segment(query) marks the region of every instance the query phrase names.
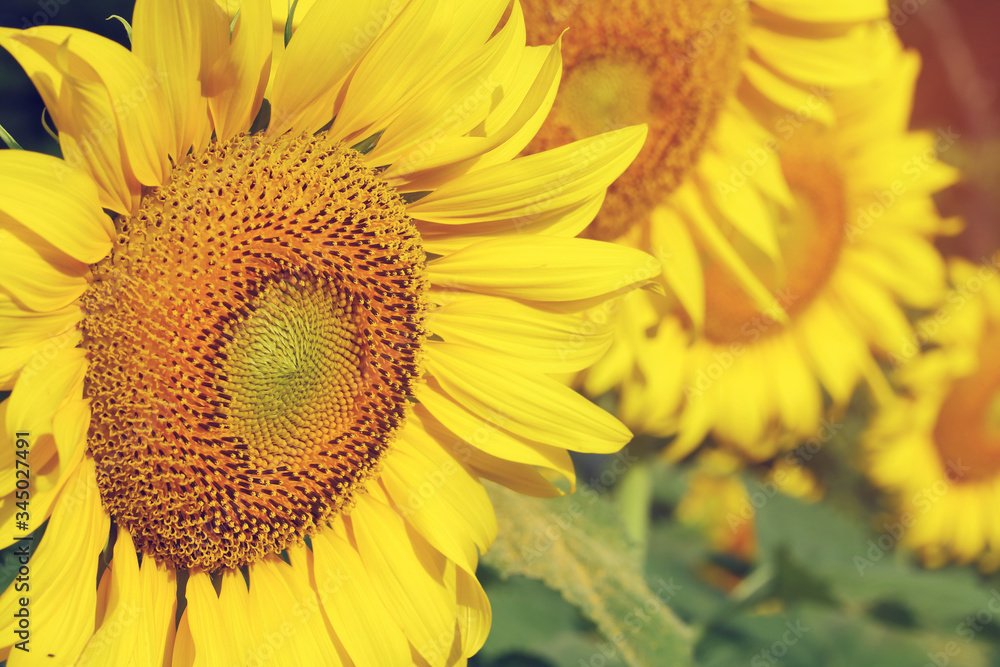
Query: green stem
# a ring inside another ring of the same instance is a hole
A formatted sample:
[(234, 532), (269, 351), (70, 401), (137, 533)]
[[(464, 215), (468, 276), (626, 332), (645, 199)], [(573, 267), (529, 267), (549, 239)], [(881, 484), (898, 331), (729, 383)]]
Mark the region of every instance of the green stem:
[(616, 503), (622, 516), (626, 533), (638, 546), (644, 560), (647, 549), (650, 515), (653, 492), (653, 482), (651, 465), (645, 459), (632, 465), (616, 489)]

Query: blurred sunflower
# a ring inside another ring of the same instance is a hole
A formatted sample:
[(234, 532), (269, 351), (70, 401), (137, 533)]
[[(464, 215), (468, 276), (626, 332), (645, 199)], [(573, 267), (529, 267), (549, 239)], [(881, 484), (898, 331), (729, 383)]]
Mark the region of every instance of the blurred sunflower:
[[(899, 42), (885, 35), (879, 22), (889, 11), (885, 2), (871, 1), (819, 6), (811, 2), (716, 0), (707, 3), (630, 1), (614, 4), (593, 0), (567, 3), (533, 0), (525, 2), (530, 42), (552, 39), (566, 29), (564, 52), (566, 72), (553, 112), (528, 150), (540, 150), (632, 122), (648, 122), (651, 136), (635, 162), (613, 186), (588, 235), (648, 250), (661, 259), (667, 296), (633, 295), (625, 301), (612, 350), (580, 379), (592, 397), (618, 388), (623, 420), (635, 429), (663, 437), (680, 432), (674, 455), (686, 455), (710, 430), (763, 458), (775, 448), (768, 438), (791, 428), (796, 438), (816, 431), (821, 402), (808, 360), (794, 350), (780, 360), (782, 394), (746, 392), (760, 370), (758, 358), (730, 371), (730, 346), (738, 340), (747, 346), (779, 328), (761, 322), (788, 322), (793, 305), (785, 301), (791, 288), (813, 291), (796, 296), (798, 310), (811, 300), (815, 285), (795, 284), (789, 274), (812, 259), (785, 256), (787, 252), (804, 250), (806, 229), (789, 231), (802, 209), (810, 176), (797, 174), (794, 162), (835, 139), (807, 140), (804, 135), (823, 137), (836, 120), (833, 95), (848, 90), (872, 91), (877, 77), (899, 62)], [(725, 374), (741, 376), (716, 386), (705, 400), (688, 392), (721, 350)], [(874, 150), (861, 157), (839, 147), (838, 170), (845, 160), (882, 159)], [(900, 135), (893, 110), (871, 109)], [(909, 103), (910, 89), (907, 84), (892, 89), (902, 102)], [(871, 180), (854, 179), (853, 192), (863, 192)], [(825, 252), (828, 265), (839, 256), (839, 244)], [(845, 217), (855, 202), (842, 201), (840, 207)], [(780, 151), (801, 156), (775, 159)], [(837, 377), (837, 389), (853, 381)], [(782, 344), (773, 340), (763, 347), (778, 349)], [(830, 187), (825, 194), (844, 198)]]
[[(714, 260), (729, 264), (729, 252), (712, 247), (721, 233), (740, 233), (766, 250), (775, 250), (771, 207), (789, 200), (778, 169), (772, 164), (763, 164), (751, 187), (731, 196), (718, 184), (730, 181), (731, 169), (744, 161), (772, 135), (759, 121), (777, 106), (833, 122), (826, 86), (852, 86), (870, 79), (870, 66), (885, 58), (873, 21), (887, 14), (884, 2), (850, 3), (850, 7), (819, 7), (816, 3), (732, 0), (680, 2), (578, 0), (573, 2), (530, 0), (524, 3), (531, 43), (551, 42), (565, 30), (563, 54), (566, 73), (550, 118), (528, 149), (541, 150), (636, 122), (648, 122), (651, 136), (635, 162), (609, 190), (607, 201), (587, 233), (593, 237), (655, 247), (664, 239), (656, 208), (666, 204), (676, 209), (695, 193), (694, 209), (682, 207), (688, 235), (695, 235)], [(690, 194), (677, 201), (669, 196), (679, 189)], [(713, 223), (723, 229), (701, 229)]]
[[(864, 439), (869, 456), (869, 477), (893, 496), (897, 517), (890, 524), (894, 538), (917, 550), (929, 565), (937, 566), (953, 560), (963, 563), (978, 561), (985, 570), (1000, 568), (1000, 526), (995, 509), (1000, 498), (1000, 355), (1000, 282), (998, 278), (999, 254), (989, 262), (976, 267), (964, 260), (953, 260), (949, 268), (952, 288), (942, 309), (920, 322), (909, 346), (897, 347), (899, 367), (896, 378), (907, 396), (885, 407), (875, 418)], [(916, 354), (923, 342), (931, 349), (923, 354)]]
[[(877, 20), (887, 15), (886, 3), (872, 0), (823, 6), (799, 0), (712, 0), (708, 2), (678, 2), (582, 0), (526, 0), (530, 44), (549, 42), (566, 32), (563, 51), (566, 73), (553, 112), (528, 149), (534, 152), (636, 122), (648, 123), (651, 135), (636, 161), (608, 191), (607, 201), (586, 234), (655, 251), (666, 261), (663, 279), (697, 328), (705, 319), (702, 271), (713, 265), (735, 277), (762, 308), (774, 301), (732, 247), (734, 238), (751, 243), (770, 256), (778, 256), (774, 209), (790, 205), (791, 197), (776, 161), (769, 159), (775, 136), (793, 132), (807, 117), (828, 125), (834, 122), (829, 90), (864, 84), (892, 52), (878, 33)], [(602, 364), (598, 376), (588, 385), (593, 392), (621, 382), (637, 361), (633, 354)]]
[[(881, 54), (865, 70), (876, 80), (832, 92), (827, 102), (838, 123), (833, 127), (801, 118), (775, 143), (760, 145), (758, 176), (771, 169), (781, 172), (764, 180), (788, 194), (765, 206), (739, 204), (739, 211), (765, 211), (772, 221), (767, 244), (724, 225), (721, 217), (698, 215), (704, 229), (722, 229), (718, 245), (707, 235), (689, 234), (692, 207), (709, 206), (709, 194), (683, 184), (667, 205), (654, 210), (639, 247), (670, 250), (663, 263), (669, 296), (634, 294), (624, 300), (615, 340), (607, 356), (585, 374), (584, 388), (592, 396), (620, 389), (620, 416), (632, 429), (660, 436), (678, 435), (668, 454), (680, 459), (710, 435), (756, 462), (819, 432), (826, 390), (835, 405), (845, 405), (862, 376), (879, 381), (872, 351), (891, 349), (910, 329), (902, 307), (934, 308), (944, 293), (943, 264), (928, 238), (956, 229), (938, 216), (930, 195), (954, 181), (954, 171), (936, 162), (935, 145), (946, 150), (953, 138), (906, 132), (919, 63), (916, 55), (904, 53), (897, 40), (868, 32), (864, 52)], [(751, 193), (750, 179), (741, 188), (719, 179), (732, 204)], [(732, 262), (717, 260), (715, 251), (731, 254)], [(732, 268), (739, 265), (751, 275), (750, 282)]]
[[(63, 160), (20, 150), (1, 153), (0, 388), (13, 392), (3, 405), (2, 547), (49, 521), (31, 561), (31, 656), (48, 655), (56, 665), (84, 659), (97, 664), (462, 664), (483, 642), (490, 623), (489, 605), (474, 575), (478, 556), (493, 540), (496, 524), (481, 477), (535, 495), (554, 495), (575, 476), (567, 450), (613, 452), (631, 437), (623, 425), (546, 374), (579, 371), (607, 349), (607, 332), (586, 333), (581, 310), (631, 288), (653, 259), (636, 250), (574, 237), (588, 222), (593, 202), (638, 153), (646, 130), (627, 128), (543, 154), (516, 159), (552, 105), (561, 72), (559, 45), (526, 49), (524, 20), (517, 4), (414, 0), (390, 14), (386, 2), (317, 2), (303, 16), (276, 69), (267, 106), (262, 102), (272, 63), (272, 15), (268, 0), (246, 0), (235, 22), (213, 3), (140, 0), (134, 9), (132, 52), (94, 34), (58, 26), (0, 31), (0, 42), (30, 74), (58, 128)], [(15, 667), (30, 654), (12, 648), (16, 590), (0, 595), (2, 657)], [(22, 458), (31, 465), (30, 510), (17, 506), (13, 471)], [(518, 224), (527, 209), (546, 212), (535, 224)], [(557, 346), (570, 335), (578, 342), (569, 352)]]

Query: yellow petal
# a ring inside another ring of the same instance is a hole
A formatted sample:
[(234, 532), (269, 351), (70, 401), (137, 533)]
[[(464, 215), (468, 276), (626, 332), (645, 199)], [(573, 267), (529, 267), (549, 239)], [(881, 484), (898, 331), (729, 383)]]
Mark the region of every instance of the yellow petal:
[(763, 345), (767, 358), (766, 365), (772, 379), (770, 383), (774, 388), (776, 406), (783, 423), (795, 433), (806, 434), (815, 432), (818, 426), (823, 403), (821, 393), (814, 375), (810, 371), (802, 353), (795, 344), (786, 337), (782, 337), (773, 341), (765, 341)]
[(379, 597), (373, 594), (375, 587), (365, 563), (351, 544), (330, 530), (324, 530), (312, 536), (313, 553), (316, 588), (330, 622), (355, 665), (402, 665), (409, 663), (410, 651), (406, 637), (394, 621)]
[[(207, 667), (226, 663), (234, 658), (247, 659), (243, 653), (236, 652), (234, 646), (249, 639), (249, 633), (239, 631), (238, 615), (242, 615), (245, 624), (246, 607), (237, 605), (233, 613), (227, 613), (213, 587), (209, 575), (201, 571), (191, 571), (185, 589), (186, 607), (181, 625), (178, 629), (177, 642), (178, 646), (174, 652), (174, 665), (189, 664)], [(240, 572), (230, 570), (223, 573), (223, 596), (237, 587), (241, 588), (245, 597), (246, 587)], [(187, 662), (188, 655), (193, 655), (193, 661)]]
[(513, 121), (517, 122), (514, 131), (504, 138), (504, 142), (482, 156), (476, 165), (476, 169), (504, 163), (521, 153), (538, 132), (550, 112), (558, 90), (562, 74), (561, 37), (555, 45), (531, 47), (525, 49), (516, 68), (498, 73), (505, 95), (484, 123), (483, 130), (486, 136), (498, 134)]
[[(9, 391), (14, 388), (14, 383), (23, 369), (28, 368), (33, 373), (46, 364), (58, 351), (78, 346), (82, 337), (80, 330), (74, 327), (69, 331), (26, 344), (19, 344), (23, 341), (15, 341), (16, 347), (0, 347), (0, 391)], [(74, 324), (79, 320), (79, 315), (71, 320), (70, 324)], [(4, 318), (0, 314), (0, 325), (4, 324)]]
[(45, 344), (48, 340), (77, 329), (76, 325), (82, 320), (82, 313), (78, 305), (72, 305), (50, 312), (36, 312), (25, 309), (0, 289), (0, 329), (3, 333), (0, 337), (0, 345), (11, 348), (32, 347)]
[(477, 412), (498, 414), (505, 419), (502, 426), (512, 432), (542, 443), (579, 451), (608, 453), (616, 451), (631, 439), (631, 433), (620, 422), (600, 408), (564, 385), (542, 374), (520, 372), (511, 368), (503, 356), (465, 346), (443, 343), (435, 343), (427, 348), (427, 370), (457, 402)]
[[(121, 213), (129, 213), (138, 203), (141, 185), (127, 167), (118, 142), (118, 133), (115, 127), (106, 125), (103, 132), (92, 129), (111, 117), (110, 104), (104, 86), (70, 76), (58, 63), (57, 53), (66, 53), (66, 48), (54, 49), (45, 41), (31, 38), (21, 33), (0, 29), (0, 44), (15, 56), (35, 85), (60, 131), (59, 135), (60, 147), (67, 162), (53, 173), (58, 178), (78, 167), (88, 172), (99, 186), (101, 205)], [(60, 59), (68, 59), (68, 54)]]
[(174, 143), (168, 148), (176, 163), (182, 160), (193, 146), (196, 155), (207, 146), (212, 131), (205, 88), (208, 74), (223, 55), (229, 42), (229, 19), (218, 5), (198, 0), (179, 0), (171, 2), (161, 2), (157, 0), (137, 0), (133, 13), (132, 52), (153, 71), (159, 73), (165, 99), (174, 130)]
[(686, 403), (679, 420), (677, 437), (669, 443), (669, 447), (665, 452), (666, 457), (670, 462), (678, 461), (688, 455), (700, 445), (713, 426), (713, 414), (710, 403), (705, 394), (689, 399)]
[(96, 184), (85, 172), (78, 170), (65, 170), (65, 163), (57, 158), (27, 151), (3, 151), (0, 155), (0, 177), (6, 185), (0, 195), (0, 229), (16, 226), (36, 234), (64, 253), (86, 264), (92, 264), (103, 258), (110, 251), (113, 228), (110, 219), (102, 210)]
[(813, 90), (804, 89), (776, 73), (770, 68), (754, 60), (747, 59), (740, 66), (747, 80), (770, 100), (792, 112), (775, 122), (775, 131), (781, 136), (791, 136), (799, 127), (802, 120), (809, 119), (830, 127), (835, 122), (836, 116), (828, 98), (828, 94), (820, 88)]
[[(86, 363), (79, 349), (64, 349), (51, 356), (44, 356), (38, 371), (22, 373), (9, 399), (5, 401), (3, 411), (5, 434), (0, 440), (0, 444), (13, 447), (17, 434), (26, 434), (31, 468), (29, 493), (31, 497), (31, 509), (27, 530), (34, 530), (45, 521), (60, 489), (77, 466), (83, 455), (86, 431), (89, 424), (89, 407), (86, 401), (81, 400), (83, 375)], [(0, 535), (0, 548), (10, 544), (15, 535), (14, 527), (18, 512), (13, 496), (0, 498), (0, 526), (5, 532)], [(14, 475), (0, 482), (0, 491), (4, 495), (13, 490)]]
[(408, 4), (372, 45), (354, 74), (330, 132), (338, 140), (345, 140), (366, 132), (370, 134), (385, 128), (407, 103), (437, 83), (455, 63), (462, 63), (490, 37), (508, 3), (504, 0), (488, 0), (475, 6), (455, 0), (425, 0)]
[[(738, 166), (724, 163), (720, 166), (720, 171), (716, 172), (706, 169), (706, 174), (711, 180), (711, 185), (706, 184), (702, 189), (703, 200), (708, 205), (713, 205), (721, 218), (727, 222), (772, 260), (777, 260), (780, 253), (777, 236), (773, 203), (765, 200), (755, 187), (748, 187), (756, 171), (746, 164), (756, 165), (754, 158), (748, 158)], [(719, 184), (731, 178), (731, 169), (744, 169), (752, 174), (746, 182), (739, 186), (720, 188)], [(767, 162), (778, 158), (761, 148), (763, 156), (756, 154), (757, 158)], [(702, 163), (707, 166), (709, 160)]]
[[(539, 122), (549, 110), (557, 90), (562, 69), (561, 55), (558, 44), (546, 48), (544, 60), (526, 89), (516, 85), (485, 122), (483, 132), (475, 132), (486, 136), (463, 136), (436, 142), (432, 153), (417, 160), (405, 160), (391, 166), (382, 174), (391, 184), (403, 191), (433, 190), (470, 171), (509, 161), (533, 136)], [(491, 119), (509, 99), (511, 114), (504, 117), (505, 122), (492, 132), (486, 129)], [(522, 75), (526, 76), (536, 71), (531, 67)], [(501, 153), (505, 156), (502, 160), (495, 158)]]
[[(744, 388), (751, 385), (765, 374), (761, 362), (761, 356), (755, 349), (742, 354), (713, 386), (708, 392), (717, 404), (726, 408), (718, 412), (713, 431), (719, 438), (742, 447), (749, 457), (756, 459), (768, 420), (770, 399), (768, 388), (766, 384), (750, 394), (745, 393)], [(705, 359), (718, 364), (713, 355)], [(703, 370), (711, 364), (705, 364), (698, 370)]]
[(458, 620), (462, 643), (462, 656), (470, 657), (479, 651), (485, 642), (491, 626), (492, 615), (489, 601), (478, 580), (474, 574), (458, 569), (456, 573), (456, 591), (458, 602)]
[(840, 313), (825, 300), (818, 300), (809, 306), (808, 312), (800, 316), (797, 337), (804, 349), (818, 378), (837, 404), (844, 405), (850, 398), (864, 365), (864, 359), (868, 352), (856, 329), (849, 327)]
[(53, 419), (53, 433), (61, 467), (68, 469), (74, 468), (82, 457), (85, 449), (86, 437), (89, 428), (91, 416), (89, 400), (70, 400), (55, 415)]
[(852, 29), (843, 35), (821, 38), (782, 33), (760, 26), (751, 27), (748, 37), (748, 43), (756, 55), (768, 65), (787, 78), (809, 84), (845, 88), (864, 85), (870, 82), (879, 71), (886, 66), (887, 59), (895, 49), (893, 43), (878, 32), (883, 29), (871, 22)]
[[(107, 542), (110, 520), (102, 507), (96, 483), (96, 473), (92, 460), (84, 459), (70, 478), (56, 505), (48, 527), (30, 562), (31, 590), (30, 652), (12, 651), (8, 665), (36, 665), (35, 656), (47, 656), (52, 664), (74, 664), (95, 629), (97, 565), (99, 553)], [(16, 641), (13, 627), (19, 599), (24, 594), (11, 587), (0, 596), (0, 633), (4, 643)]]
[(439, 443), (457, 439), (462, 441), (462, 456), (468, 456), (465, 450), (472, 449), (484, 451), (498, 458), (540, 467), (553, 471), (572, 483), (575, 479), (572, 462), (566, 450), (517, 437), (505, 429), (509, 421), (507, 416), (490, 410), (481, 404), (470, 405), (468, 410), (458, 404), (456, 399), (443, 389), (435, 379), (431, 379), (417, 391), (416, 398), (436, 420), (446, 427), (450, 434), (439, 436)]
[(399, 114), (386, 128), (368, 159), (373, 164), (406, 163), (396, 168), (407, 173), (421, 170), (421, 162), (435, 153), (439, 144), (467, 134), (481, 124), (492, 110), (498, 96), (504, 94), (500, 82), (501, 72), (518, 64), (524, 48), (524, 29), (522, 16), (518, 7), (511, 19), (477, 54), (455, 67), (437, 87), (437, 94), (417, 96), (400, 110)]
[(661, 258), (664, 277), (673, 292), (678, 298), (690, 318), (695, 329), (701, 331), (705, 316), (705, 293), (704, 278), (701, 258), (688, 227), (672, 209), (665, 207), (659, 207), (651, 214), (657, 253)]
[(465, 298), (458, 298), (430, 313), (426, 322), (428, 329), (448, 342), (477, 346), (510, 355), (534, 369), (546, 373), (562, 373), (580, 370), (592, 364), (604, 354), (611, 342), (612, 330), (610, 326), (601, 326), (576, 314), (554, 313), (537, 309), (525, 304), (507, 299), (485, 296), (471, 295)]
[(167, 119), (165, 103), (157, 76), (128, 51), (116, 43), (86, 31), (58, 26), (48, 25), (25, 31), (0, 30), (0, 43), (17, 58), (38, 88), (58, 128), (65, 158), (70, 166), (87, 165), (115, 210), (124, 213), (130, 211), (138, 192), (138, 184), (160, 185), (171, 169), (166, 153), (173, 143), (173, 130)]
[(261, 106), (271, 67), (272, 30), (271, 25), (271, 8), (268, 0), (244, 0), (241, 4), (229, 46), (225, 53), (214, 65), (212, 71), (206, 76), (208, 83), (204, 89), (209, 97), (209, 106), (218, 142), (224, 143), (239, 133), (249, 129)]
[(884, 289), (872, 285), (861, 276), (850, 272), (841, 271), (832, 278), (832, 284), (844, 309), (855, 316), (852, 319), (857, 327), (865, 334), (866, 338), (883, 350), (894, 351), (905, 345), (911, 338), (911, 327), (900, 307)]
[(883, 234), (871, 230), (867, 233), (864, 251), (844, 253), (844, 265), (866, 274), (873, 283), (883, 285), (889, 289), (902, 301), (913, 308), (931, 309), (938, 305), (944, 297), (945, 275), (944, 264), (940, 254), (932, 244), (924, 239), (902, 234)]
[(140, 570), (134, 545), (129, 532), (120, 528), (114, 550), (114, 556), (110, 565), (112, 578), (105, 616), (79, 659), (84, 664), (98, 664), (113, 667), (129, 667), (133, 665), (162, 665), (168, 649), (166, 642), (173, 626), (176, 606), (176, 587), (173, 571), (165, 566), (157, 565), (154, 558), (145, 557)]
[(403, 517), (427, 539), (433, 546), (470, 573), (475, 573), (479, 552), (485, 552), (495, 537), (497, 528), (491, 502), (480, 482), (475, 478), (431, 437), (417, 426), (408, 424), (400, 437), (402, 442), (387, 460), (382, 479), (388, 494)]
[[(826, 101), (827, 91), (809, 92), (809, 97), (794, 114), (786, 114), (767, 129), (738, 99), (733, 99), (720, 113), (712, 136), (710, 149), (704, 152), (698, 169), (706, 172), (701, 174), (703, 190), (710, 191), (715, 199), (729, 191), (722, 184), (740, 188), (748, 185), (772, 203), (788, 208), (794, 207), (794, 200), (782, 170), (778, 153), (780, 147), (776, 137), (786, 139), (811, 117), (817, 119), (817, 106), (825, 103), (829, 113), (828, 125), (833, 123), (832, 106)], [(710, 174), (709, 180), (715, 181), (710, 186), (703, 180)]]
[(8, 400), (9, 404), (6, 428), (10, 431), (27, 431), (35, 437), (52, 432), (54, 415), (71, 400), (81, 398), (83, 378), (87, 367), (85, 350), (77, 348), (61, 349), (50, 356), (43, 354), (40, 363), (29, 373), (22, 373)]
[[(277, 136), (293, 128), (304, 129), (298, 123), (312, 106), (337, 94), (344, 80), (365, 52), (370, 42), (378, 35), (389, 16), (389, 0), (359, 0), (351, 3), (331, 2), (320, 2), (310, 9), (296, 29), (278, 64), (271, 96), (272, 112), (267, 134)], [(333, 117), (333, 109), (331, 104), (329, 117), (323, 124)], [(303, 10), (296, 7), (296, 14)]]
[(644, 142), (647, 130), (644, 125), (618, 130), (484, 169), (453, 180), (409, 207), (410, 214), (420, 219), (440, 223), (466, 223), (522, 217), (578, 203), (604, 190), (631, 164)]
[(178, 624), (172, 650), (170, 665), (173, 667), (192, 667), (195, 663), (196, 658), (194, 644), (189, 618), (189, 608), (186, 608)]
[[(417, 405), (409, 419), (433, 436), (437, 442), (457, 460), (465, 464), (481, 479), (488, 479), (523, 494), (535, 497), (557, 497), (563, 495), (563, 491), (556, 487), (551, 480), (543, 475), (534, 467), (527, 464), (519, 463), (495, 456), (470, 445), (465, 440), (459, 439), (435, 419), (423, 405)], [(572, 474), (572, 461), (567, 466)]]
[(87, 265), (66, 255), (27, 230), (9, 229), (0, 229), (0, 285), (27, 308), (41, 312), (49, 312), (63, 309), (82, 295), (88, 284), (89, 269)]
[(881, 0), (844, 0), (834, 3), (817, 3), (810, 0), (753, 0), (755, 4), (780, 15), (806, 22), (823, 23), (840, 23), (870, 21), (886, 17), (888, 13), (888, 4)]
[[(258, 653), (264, 662), (292, 666), (328, 664), (338, 655), (324, 622), (319, 599), (309, 583), (307, 564), (300, 559), (293, 559), (292, 567), (276, 556), (271, 555), (252, 565), (250, 587), (248, 597), (248, 616), (257, 626)], [(267, 645), (273, 649), (274, 657), (268, 657)]]
[[(27, 431), (10, 431), (5, 429), (0, 435), (0, 492), (0, 502), (16, 507), (16, 500), (24, 500), (24, 488), (20, 499), (15, 496), (17, 482), (23, 479), (33, 483), (32, 471), (36, 472), (35, 477), (41, 472), (52, 467), (49, 463), (56, 453), (54, 438), (51, 434), (35, 438)], [(0, 425), (6, 424), (6, 417), (10, 401), (2, 401), (0, 405)], [(17, 530), (18, 536), (29, 532), (40, 525), (44, 519), (38, 519), (29, 526), (29, 530)], [(31, 497), (30, 487), (26, 494)]]
[(660, 273), (660, 266), (656, 259), (636, 249), (588, 239), (562, 238), (545, 236), (532, 238), (508, 237), (477, 243), (451, 255), (434, 260), (428, 264), (428, 273), (433, 284), (451, 289), (461, 289), (517, 299), (540, 301), (575, 301), (628, 291), (637, 283), (647, 281)]
[(706, 252), (726, 269), (741, 286), (762, 311), (775, 312), (781, 322), (787, 321), (787, 315), (777, 306), (775, 297), (754, 274), (727, 238), (723, 235), (716, 222), (707, 212), (698, 193), (691, 186), (681, 186), (675, 193), (674, 202), (683, 212), (699, 242), (706, 248)]
[(416, 220), (417, 228), (421, 235), (425, 249), (429, 252), (441, 255), (450, 254), (478, 242), (506, 236), (521, 234), (535, 236), (540, 235), (570, 237), (576, 237), (591, 223), (604, 202), (606, 193), (602, 191), (591, 197), (566, 207), (529, 213), (524, 216), (480, 223), (468, 223), (457, 229), (453, 223), (438, 224)]
[(361, 559), (367, 568), (376, 593), (382, 601), (392, 617), (418, 652), (433, 665), (443, 665), (451, 647), (457, 614), (457, 604), (439, 577), (443, 574), (427, 568), (433, 566), (435, 560), (428, 545), (418, 534), (408, 531), (403, 519), (390, 507), (368, 495), (361, 496), (351, 513), (349, 521)]

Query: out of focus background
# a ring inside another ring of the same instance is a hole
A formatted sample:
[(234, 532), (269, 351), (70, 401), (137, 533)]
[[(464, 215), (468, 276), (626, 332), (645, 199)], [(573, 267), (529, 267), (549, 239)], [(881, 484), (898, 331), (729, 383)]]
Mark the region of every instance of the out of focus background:
[[(618, 665), (669, 665), (681, 645), (693, 644), (696, 665), (926, 667), (1000, 665), (1000, 575), (956, 564), (930, 570), (900, 546), (887, 506), (856, 467), (858, 436), (866, 423), (864, 405), (851, 410), (805, 467), (814, 478), (804, 483), (824, 488), (822, 503), (806, 489), (796, 497), (780, 493), (770, 479), (775, 466), (762, 466), (744, 473), (746, 512), (725, 503), (733, 487), (707, 479), (691, 465), (671, 466), (650, 455), (664, 444), (653, 440), (636, 441), (619, 457), (579, 457), (581, 492), (538, 509), (537, 501), (496, 497), (502, 533), (496, 549), (486, 557), (480, 575), (493, 606), (493, 632), (473, 664), (479, 667), (610, 667)], [(941, 250), (977, 261), (1000, 248), (1000, 2), (994, 0), (910, 0), (892, 3), (891, 21), (907, 45), (921, 52), (924, 64), (916, 95), (913, 128), (957, 132), (958, 144), (940, 157), (963, 171), (964, 180), (937, 197), (942, 214), (966, 220), (964, 232), (940, 241)], [(132, 0), (2, 0), (0, 26), (18, 29), (49, 22), (86, 29), (128, 45), (125, 27), (108, 16), (131, 17)], [(0, 122), (25, 149), (57, 154), (59, 146), (42, 125), (43, 103), (11, 56), (0, 51)], [(719, 511), (728, 506), (714, 532), (698, 519)], [(637, 505), (648, 509), (649, 521), (638, 525), (629, 519)], [(650, 462), (642, 477), (630, 474), (639, 460)]]

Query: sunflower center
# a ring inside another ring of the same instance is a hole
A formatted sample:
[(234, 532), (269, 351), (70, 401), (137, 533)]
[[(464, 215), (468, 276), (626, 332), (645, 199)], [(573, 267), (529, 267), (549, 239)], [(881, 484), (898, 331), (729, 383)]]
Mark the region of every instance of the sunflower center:
[(996, 354), (1000, 341), (1000, 328), (993, 328), (985, 335), (979, 351), (979, 366), (973, 374), (955, 381), (939, 412), (934, 431), (934, 438), (942, 464), (955, 476), (954, 483), (965, 483), (993, 479), (1000, 475), (1000, 358)]
[(319, 138), (280, 139), (272, 143), (243, 135), (177, 167), (167, 185), (145, 192), (137, 215), (117, 220), (119, 234), (109, 257), (92, 267), (94, 279), (84, 298), (84, 344), (91, 358), (84, 391), (93, 403), (88, 448), (95, 461), (102, 500), (116, 522), (128, 529), (140, 550), (177, 568), (240, 567), (301, 540), (331, 515), (347, 508), (356, 489), (369, 477), (401, 425), (417, 378), (425, 298), (424, 253), (401, 199), (348, 149)]
[(647, 220), (652, 209), (672, 192), (694, 165), (722, 107), (735, 88), (743, 55), (747, 21), (746, 2), (735, 0), (714, 0), (671, 2), (660, 0), (630, 0), (614, 3), (594, 1), (578, 3), (568, 12), (566, 3), (554, 0), (525, 0), (524, 4), (529, 44), (550, 44), (566, 30), (562, 51), (565, 74), (551, 114), (528, 150), (534, 153), (628, 125), (646, 122), (650, 134), (641, 152), (623, 176), (610, 186), (603, 208), (587, 231), (594, 239), (615, 240), (622, 236), (635, 220)]
[(778, 229), (779, 261), (775, 261), (741, 237), (733, 237), (732, 242), (755, 274), (774, 296), (773, 310), (762, 310), (725, 268), (713, 263), (706, 270), (706, 338), (718, 343), (749, 342), (778, 333), (782, 328), (775, 319), (779, 308), (791, 317), (805, 309), (824, 288), (836, 268), (845, 239), (847, 219), (847, 195), (841, 170), (831, 156), (832, 149), (823, 142), (810, 140), (788, 145), (781, 159), (781, 166), (794, 198), (794, 207), (779, 219)]
[(353, 302), (337, 293), (334, 285), (293, 281), (270, 282), (257, 300), (249, 317), (226, 328), (233, 341), (227, 346), (233, 352), (220, 366), (226, 381), (221, 383), (222, 390), (230, 396), (227, 413), (231, 430), (245, 439), (270, 449), (280, 458), (293, 443), (322, 436), (325, 428), (332, 433), (341, 432), (350, 424), (350, 407), (360, 387), (361, 365), (357, 320)]

